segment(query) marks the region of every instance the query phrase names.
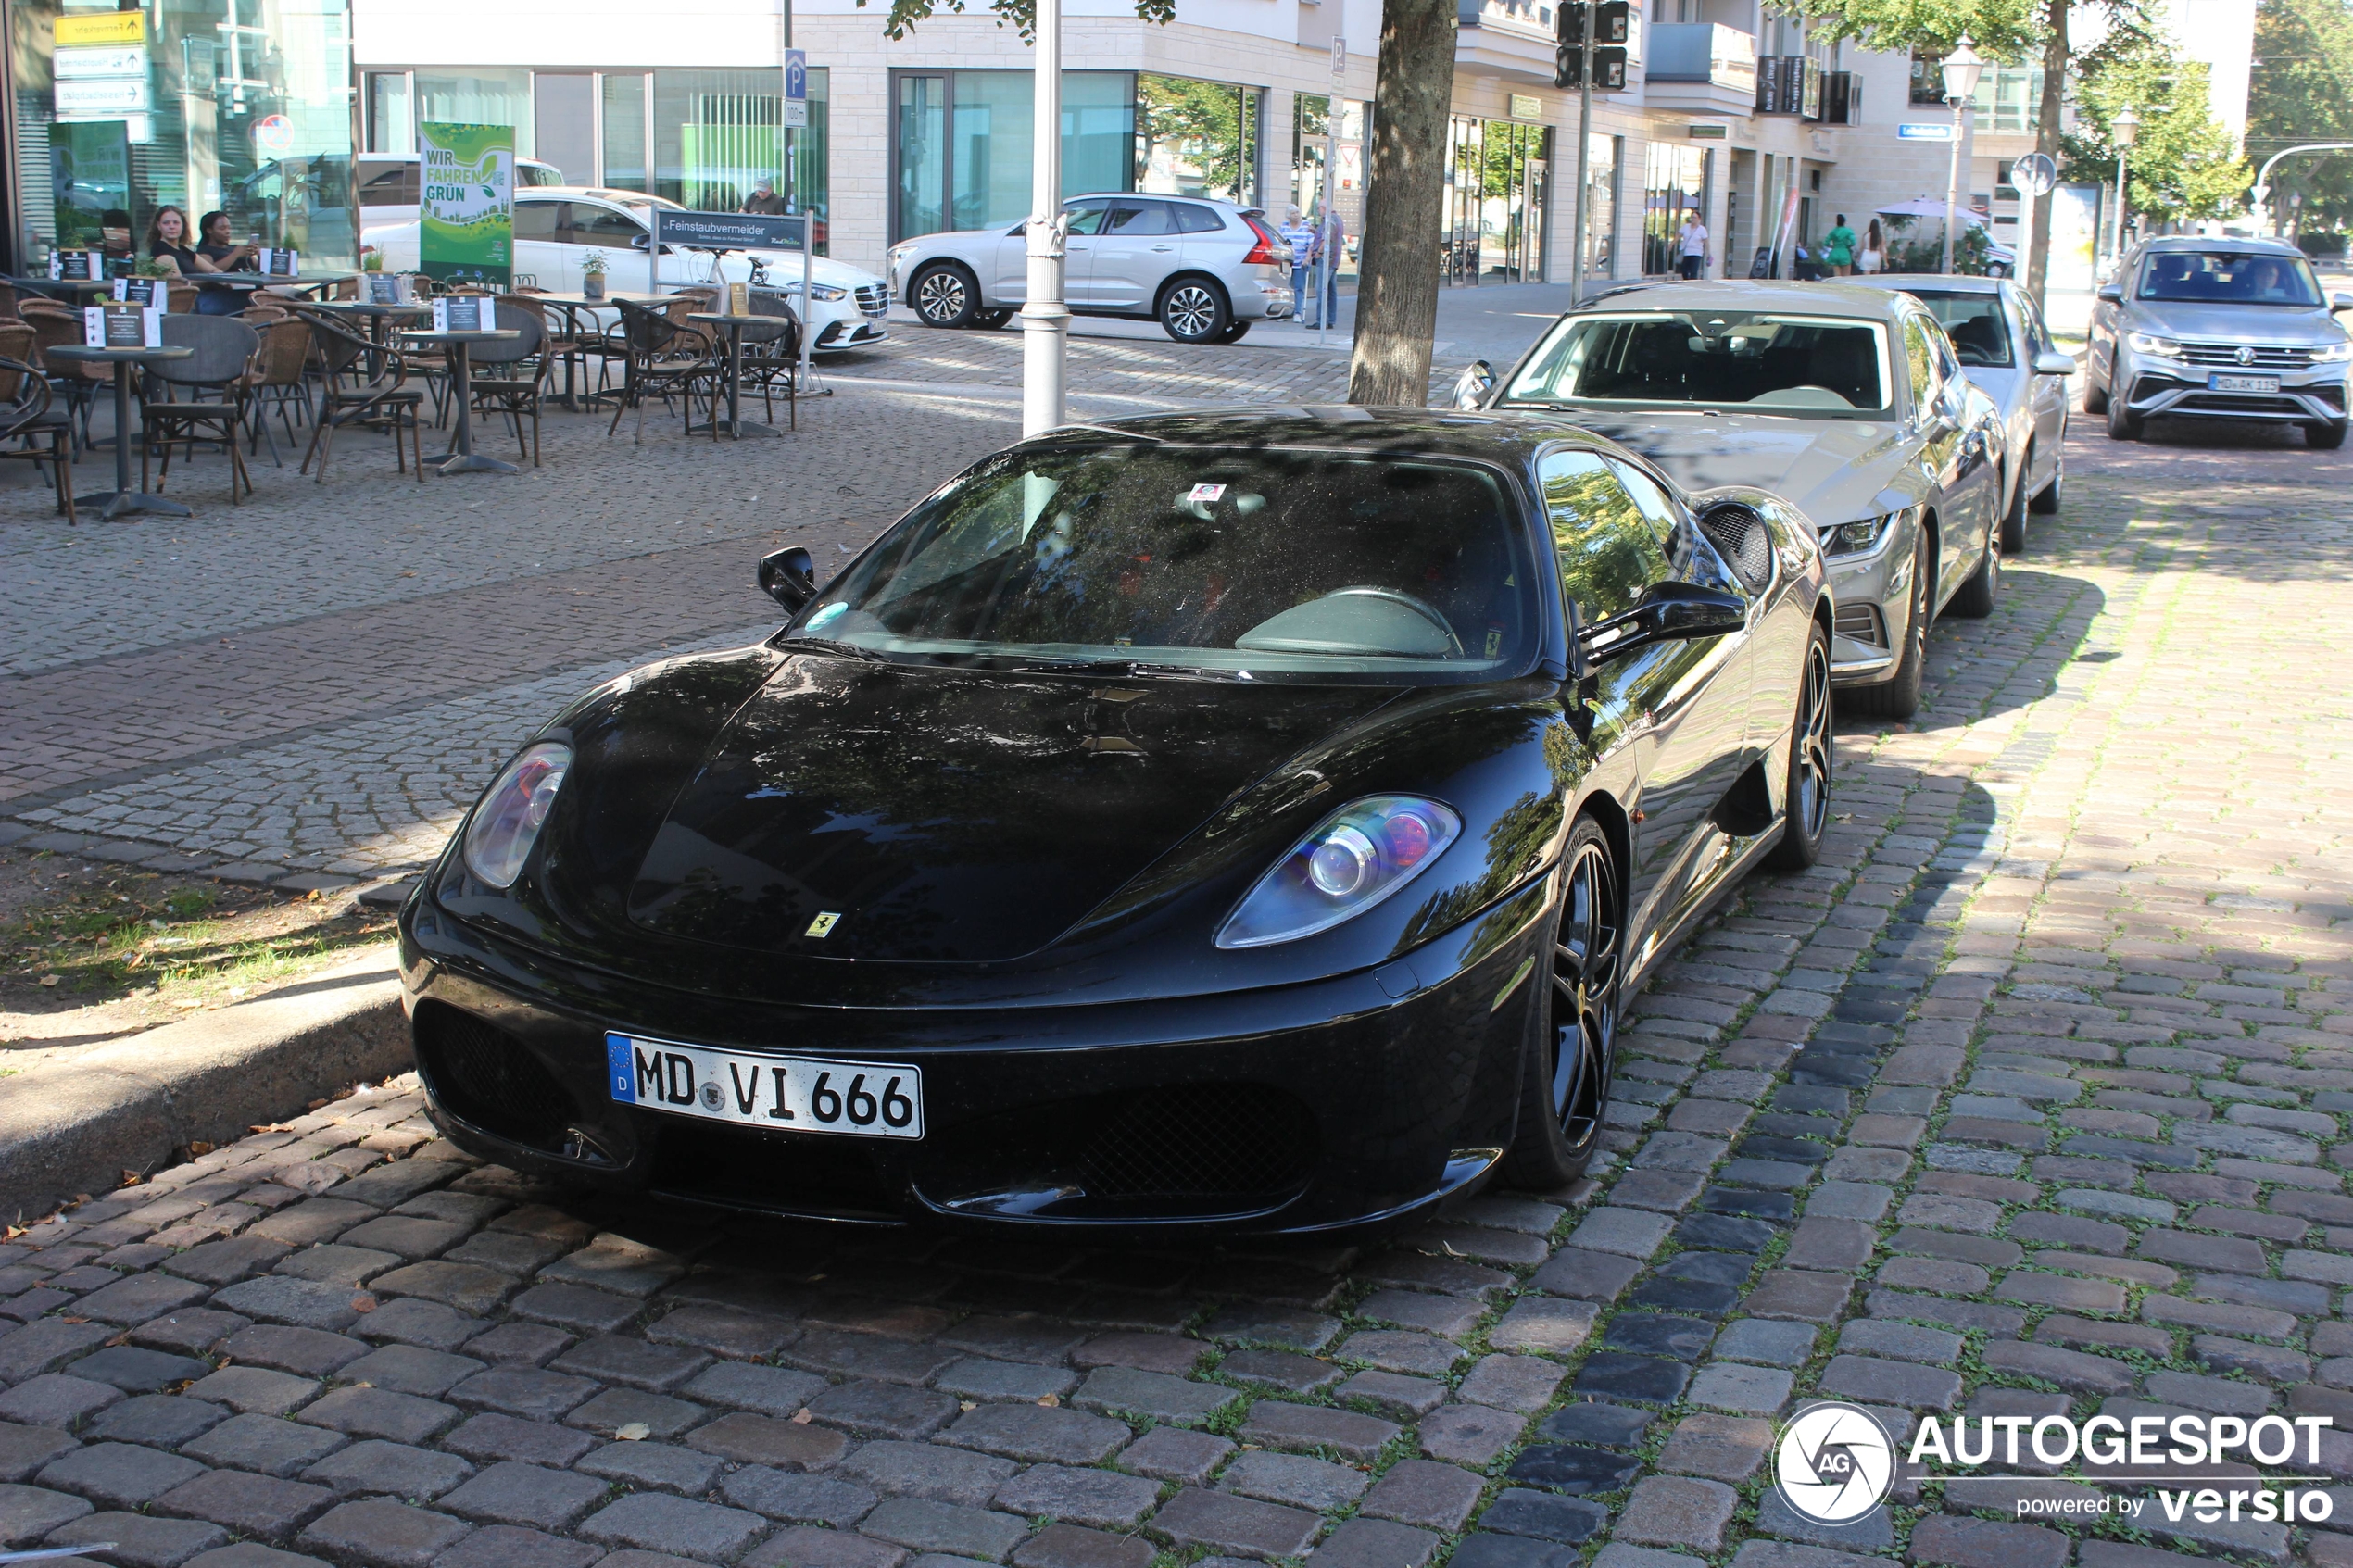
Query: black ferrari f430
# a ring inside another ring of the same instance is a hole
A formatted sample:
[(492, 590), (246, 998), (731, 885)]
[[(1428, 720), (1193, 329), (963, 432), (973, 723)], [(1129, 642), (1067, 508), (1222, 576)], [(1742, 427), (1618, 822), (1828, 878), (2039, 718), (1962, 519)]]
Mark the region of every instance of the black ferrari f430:
[(1625, 449), (1549, 415), (1299, 408), (1167, 416), (1051, 432), (988, 458), (931, 495), (822, 589), (799, 549), (761, 563), (790, 621), (756, 646), (649, 664), (595, 689), (549, 724), (499, 773), (401, 916), (401, 963), (417, 1057), (436, 1123), (462, 1148), (534, 1173), (758, 1211), (1110, 1234), (1303, 1234), (1383, 1227), (1503, 1178), (1554, 1187), (1582, 1168), (1604, 1123), (1623, 1003), (1690, 926), (1754, 865), (1811, 865), (1829, 820), (1831, 600), (1810, 526), (1765, 492), (1685, 493)]

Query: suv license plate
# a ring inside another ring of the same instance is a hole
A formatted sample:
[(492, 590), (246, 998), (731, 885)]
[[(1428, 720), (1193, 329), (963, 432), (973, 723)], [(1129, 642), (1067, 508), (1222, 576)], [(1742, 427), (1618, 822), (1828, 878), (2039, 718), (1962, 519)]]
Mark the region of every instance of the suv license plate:
[(915, 1139), (925, 1136), (921, 1069), (908, 1065), (730, 1052), (611, 1031), (608, 1035), (608, 1096), (618, 1103), (768, 1130)]
[(2209, 390), (2215, 392), (2265, 394), (2277, 394), (2281, 389), (2281, 380), (2276, 376), (2265, 376), (2232, 373), (2215, 372), (2209, 374)]

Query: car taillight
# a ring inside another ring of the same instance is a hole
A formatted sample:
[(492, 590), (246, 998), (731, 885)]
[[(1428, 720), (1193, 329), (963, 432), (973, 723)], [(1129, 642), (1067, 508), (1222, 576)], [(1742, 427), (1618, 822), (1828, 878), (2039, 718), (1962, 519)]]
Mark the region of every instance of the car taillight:
[(1256, 220), (1245, 215), (1244, 221), (1257, 237), (1257, 243), (1243, 259), (1243, 265), (1280, 265), (1288, 257), (1289, 245)]

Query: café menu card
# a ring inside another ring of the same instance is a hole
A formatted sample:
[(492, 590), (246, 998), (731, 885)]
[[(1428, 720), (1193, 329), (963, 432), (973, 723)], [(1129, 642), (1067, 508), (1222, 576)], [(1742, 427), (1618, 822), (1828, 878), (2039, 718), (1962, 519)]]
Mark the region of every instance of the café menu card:
[(449, 295), (433, 300), (433, 330), (437, 332), (471, 332), (497, 331), (495, 300), (488, 295)]
[(117, 278), (113, 283), (113, 297), (116, 301), (132, 303), (143, 307), (167, 304), (161, 280), (151, 278)]
[(258, 253), (258, 270), (265, 274), (288, 277), (298, 276), (298, 250), (263, 247)]
[(85, 345), (94, 348), (121, 349), (161, 347), (161, 326), (165, 311), (158, 307), (110, 304), (86, 307), (83, 311)]
[(91, 280), (103, 277), (103, 256), (101, 252), (87, 250), (56, 250), (51, 253), (49, 276), (54, 280)]

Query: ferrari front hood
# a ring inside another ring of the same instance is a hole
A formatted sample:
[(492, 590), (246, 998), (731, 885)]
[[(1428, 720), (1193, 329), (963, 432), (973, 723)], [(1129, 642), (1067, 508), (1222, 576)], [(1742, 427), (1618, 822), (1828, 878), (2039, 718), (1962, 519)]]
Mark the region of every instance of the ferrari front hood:
[(1209, 817), (1225, 801), (1295, 753), (1394, 696), (1390, 688), (1305, 686), (1155, 677), (1132, 680), (948, 670), (805, 654), (788, 660), (724, 729), (669, 809), (630, 889), (628, 917), (644, 930), (750, 951), (849, 960), (985, 963), (1020, 958), (1051, 942)]

